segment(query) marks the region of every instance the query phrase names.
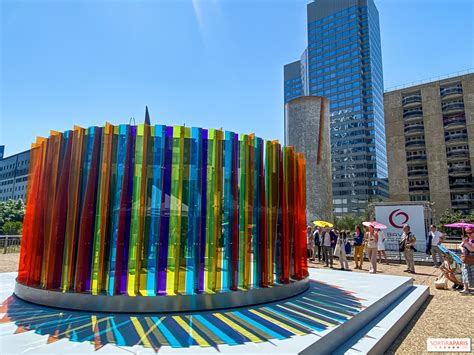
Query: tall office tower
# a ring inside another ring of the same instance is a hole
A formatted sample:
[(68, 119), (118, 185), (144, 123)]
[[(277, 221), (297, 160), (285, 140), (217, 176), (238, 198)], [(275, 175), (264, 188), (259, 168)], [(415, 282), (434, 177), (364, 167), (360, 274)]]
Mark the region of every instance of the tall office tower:
[(445, 210), (459, 211), (465, 214), (474, 214), (474, 180), (473, 176), (474, 158), (474, 73), (390, 91), (384, 94), (384, 98), (387, 138), (387, 154), (389, 158), (390, 196), (391, 201), (431, 201), (435, 212), (436, 221)]
[(333, 203), (336, 216), (351, 213), (361, 213), (371, 201), (388, 199), (388, 181), (383, 104), (383, 81), (378, 10), (372, 0), (316, 0), (307, 5), (308, 47), (298, 61), (289, 64), (284, 67), (284, 93), (285, 103), (301, 96), (323, 96), (329, 98), (331, 117), (331, 146), (333, 186)]

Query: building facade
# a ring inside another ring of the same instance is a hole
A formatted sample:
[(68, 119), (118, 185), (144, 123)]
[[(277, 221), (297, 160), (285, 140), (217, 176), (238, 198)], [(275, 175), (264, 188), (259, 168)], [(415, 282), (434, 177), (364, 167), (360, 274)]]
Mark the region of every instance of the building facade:
[(326, 98), (311, 96), (305, 96), (291, 100), (285, 104), (285, 145), (290, 145), (295, 147), (298, 152), (303, 152), (306, 160), (306, 214), (309, 221), (318, 220), (332, 220), (333, 216), (332, 192), (331, 156), (330, 145), (329, 112), (328, 102)]
[(10, 199), (16, 200), (21, 199), (24, 201), (26, 200), (27, 183), (28, 175), (30, 150), (0, 159), (0, 201), (6, 201)]
[(390, 197), (392, 201), (431, 201), (437, 219), (446, 210), (460, 211), (466, 214), (474, 214), (474, 188), (473, 177), (474, 155), (474, 73), (432, 82), (385, 93), (384, 98), (385, 119), (387, 138), (387, 150), (389, 165)]
[(372, 0), (316, 0), (307, 5), (308, 47), (303, 53), (300, 59), (284, 67), (284, 99), (286, 103), (300, 96), (323, 96), (329, 98), (331, 129), (331, 149), (334, 211), (337, 216), (349, 213), (361, 213), (371, 201), (384, 200), (388, 198), (388, 179), (383, 104), (383, 81), (378, 10)]

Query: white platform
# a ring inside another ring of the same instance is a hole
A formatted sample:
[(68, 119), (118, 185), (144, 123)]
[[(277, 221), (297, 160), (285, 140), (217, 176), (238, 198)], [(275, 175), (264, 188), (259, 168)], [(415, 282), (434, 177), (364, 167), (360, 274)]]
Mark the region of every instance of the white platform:
[(376, 275), (330, 270), (312, 270), (309, 275), (313, 281), (310, 290), (299, 296), (275, 303), (254, 306), (250, 308), (170, 315), (124, 315), (78, 312), (42, 307), (26, 303), (12, 296), (16, 273), (0, 273), (0, 298), (3, 304), (0, 310), (0, 354), (54, 354), (58, 353), (79, 354), (117, 354), (124, 353), (155, 354), (216, 354), (220, 353), (249, 354), (277, 354), (382, 353), (393, 341), (428, 296), (428, 287), (413, 286), (411, 278), (382, 275)]

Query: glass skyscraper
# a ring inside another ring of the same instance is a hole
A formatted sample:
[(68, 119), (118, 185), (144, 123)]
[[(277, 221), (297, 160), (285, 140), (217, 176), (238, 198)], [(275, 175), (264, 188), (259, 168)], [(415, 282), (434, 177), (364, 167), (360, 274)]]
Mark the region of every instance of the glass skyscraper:
[(360, 213), (366, 208), (369, 202), (388, 198), (388, 177), (385, 138), (383, 103), (383, 80), (378, 10), (372, 0), (317, 0), (307, 5), (307, 18), (308, 48), (304, 51), (299, 60), (284, 66), (284, 93), (285, 103), (301, 96), (323, 96), (329, 98), (331, 117), (331, 143), (333, 186), (333, 203), (336, 216), (351, 213)]

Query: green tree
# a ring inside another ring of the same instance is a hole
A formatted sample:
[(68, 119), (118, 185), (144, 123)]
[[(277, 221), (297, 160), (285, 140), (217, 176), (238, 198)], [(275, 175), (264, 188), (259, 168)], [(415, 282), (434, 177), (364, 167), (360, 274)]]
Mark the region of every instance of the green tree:
[(439, 223), (439, 230), (447, 235), (454, 236), (459, 235), (462, 233), (461, 229), (454, 228), (444, 227), (445, 224), (450, 224), (459, 222), (462, 220), (467, 223), (474, 223), (474, 214), (468, 215), (464, 215), (459, 211), (454, 212), (447, 210), (442, 214)]
[(3, 234), (8, 235), (20, 235), (22, 232), (22, 222), (16, 221), (8, 221), (6, 222), (5, 222), (2, 228)]
[(348, 214), (341, 217), (337, 218), (335, 224), (337, 229), (342, 230), (346, 230), (351, 232), (355, 231), (356, 226), (361, 226), (362, 222), (366, 220), (363, 215), (360, 215)]
[(23, 200), (7, 200), (9, 201), (0, 202), (0, 231), (4, 230), (4, 225), (8, 222), (23, 222), (25, 211), (25, 206)]
[(335, 223), (336, 228), (340, 230), (347, 230), (351, 232), (355, 231), (356, 226), (360, 226), (362, 229), (362, 222), (367, 221), (373, 221), (375, 218), (374, 206), (370, 206), (363, 211), (358, 215), (352, 214), (347, 214), (341, 217), (336, 218)]

